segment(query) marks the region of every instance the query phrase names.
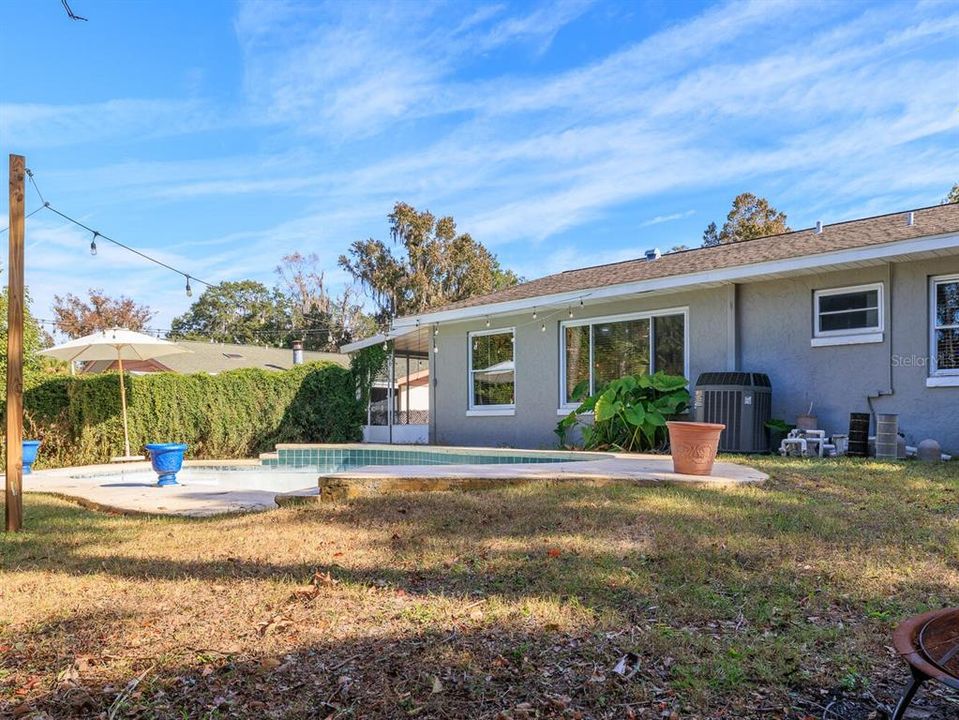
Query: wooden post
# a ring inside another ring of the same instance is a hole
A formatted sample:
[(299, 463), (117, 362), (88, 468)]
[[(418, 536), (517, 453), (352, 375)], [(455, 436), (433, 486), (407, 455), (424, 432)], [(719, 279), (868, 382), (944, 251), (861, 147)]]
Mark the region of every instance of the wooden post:
[(122, 358), (122, 349), (118, 345), (117, 349), (118, 355), (118, 366), (120, 383), (121, 406), (124, 437), (124, 459), (129, 459), (131, 455), (128, 429), (127, 410), (126, 402), (124, 374)]
[(24, 212), (25, 160), (23, 156), (11, 154), (9, 158), (9, 228), (8, 295), (8, 323), (6, 393), (6, 464), (5, 509), (6, 529), (9, 533), (19, 531), (22, 526), (22, 493), (23, 371), (24, 281)]

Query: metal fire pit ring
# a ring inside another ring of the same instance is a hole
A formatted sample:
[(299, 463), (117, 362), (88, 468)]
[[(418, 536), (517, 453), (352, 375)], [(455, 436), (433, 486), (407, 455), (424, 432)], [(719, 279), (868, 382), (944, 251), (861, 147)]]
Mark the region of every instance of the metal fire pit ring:
[(905, 691), (894, 712), (891, 720), (901, 720), (921, 685), (928, 680), (935, 680), (951, 688), (959, 690), (959, 608), (948, 608), (928, 612), (905, 620), (894, 631), (893, 640), (896, 651), (910, 667), (912, 682)]

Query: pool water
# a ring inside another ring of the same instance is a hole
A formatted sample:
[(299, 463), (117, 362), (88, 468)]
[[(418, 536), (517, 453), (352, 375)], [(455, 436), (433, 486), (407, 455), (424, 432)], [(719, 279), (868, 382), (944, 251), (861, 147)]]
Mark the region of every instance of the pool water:
[[(461, 448), (404, 448), (378, 447), (332, 446), (280, 446), (277, 452), (266, 456), (259, 465), (224, 463), (220, 465), (185, 465), (177, 475), (178, 482), (184, 488), (194, 487), (203, 492), (260, 491), (271, 493), (288, 493), (318, 488), (320, 476), (375, 466), (467, 465), (537, 464), (593, 460), (605, 456), (597, 453), (583, 453)], [(75, 474), (70, 476), (79, 479), (95, 478), (99, 487), (123, 488), (155, 486), (157, 477), (154, 472), (141, 466), (105, 473)]]
[[(204, 492), (220, 489), (225, 492), (237, 490), (241, 491), (260, 490), (275, 493), (285, 493), (317, 488), (317, 473), (311, 470), (268, 469), (261, 466), (239, 465), (218, 466), (187, 466), (177, 473), (177, 482), (185, 488), (193, 487), (202, 488)], [(80, 478), (95, 477), (100, 487), (119, 487), (156, 486), (157, 474), (149, 469), (134, 469), (105, 474), (77, 475), (71, 477)]]
[(293, 446), (285, 447), (281, 445), (277, 449), (275, 458), (267, 458), (262, 461), (265, 467), (284, 469), (310, 469), (321, 474), (348, 471), (368, 466), (421, 465), (532, 464), (595, 460), (602, 455), (582, 453), (509, 450), (487, 450), (468, 448), (432, 448), (416, 449), (381, 447)]

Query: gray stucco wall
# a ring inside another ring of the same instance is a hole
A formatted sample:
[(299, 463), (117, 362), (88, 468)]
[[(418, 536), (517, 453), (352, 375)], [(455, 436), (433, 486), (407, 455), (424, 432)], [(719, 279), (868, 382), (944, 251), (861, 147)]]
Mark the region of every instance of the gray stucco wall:
[[(467, 417), (469, 386), (467, 374), (468, 332), (486, 330), (485, 320), (442, 325), (436, 339), (438, 350), (431, 369), (435, 383), (432, 401), (433, 443), (453, 445), (503, 446), (534, 449), (557, 447), (557, 438), (552, 431), (559, 419), (560, 323), (567, 319), (566, 311), (558, 312), (554, 309), (540, 311), (540, 319), (533, 321), (530, 313), (491, 318), (491, 329), (515, 327), (516, 407), (514, 416)], [(729, 352), (727, 318), (728, 288), (718, 288), (686, 293), (674, 293), (573, 308), (577, 319), (685, 307), (689, 310), (689, 352), (690, 374), (694, 379), (702, 371), (726, 368)], [(549, 312), (555, 314), (545, 319), (547, 331), (541, 332), (541, 323)]]
[[(831, 272), (791, 279), (740, 285), (738, 294), (739, 334), (741, 369), (769, 373), (773, 387), (773, 415), (792, 422), (813, 403), (820, 427), (830, 433), (847, 432), (849, 412), (870, 412), (870, 396), (875, 413), (899, 413), (900, 428), (911, 446), (928, 437), (936, 438), (947, 451), (959, 452), (959, 387), (927, 388), (925, 382), (928, 374), (929, 338), (929, 276), (959, 272), (959, 256), (926, 261), (904, 262), (852, 271)], [(885, 327), (883, 342), (858, 345), (810, 347), (813, 330), (813, 291), (874, 282), (884, 283)]]
[[(901, 428), (911, 445), (928, 436), (938, 439), (945, 450), (959, 455), (959, 387), (927, 388), (929, 344), (929, 276), (959, 272), (959, 255), (927, 261), (907, 262), (739, 285), (631, 299), (573, 309), (578, 319), (686, 306), (689, 312), (689, 377), (693, 383), (702, 371), (737, 369), (769, 373), (773, 387), (773, 415), (792, 422), (812, 404), (820, 426), (831, 433), (847, 431), (849, 412), (870, 410), (869, 397), (876, 412), (899, 413)], [(539, 329), (542, 318), (532, 321), (531, 313), (492, 318), (491, 328), (516, 327), (516, 407), (514, 416), (468, 417), (467, 333), (485, 329), (485, 320), (442, 325), (436, 340), (440, 352), (433, 357), (432, 441), (439, 444), (543, 448), (556, 446), (555, 427), (559, 405), (560, 322), (566, 319), (565, 310), (546, 319), (547, 331)], [(882, 342), (857, 345), (811, 347), (813, 323), (812, 297), (815, 290), (876, 282), (884, 283), (885, 327)]]

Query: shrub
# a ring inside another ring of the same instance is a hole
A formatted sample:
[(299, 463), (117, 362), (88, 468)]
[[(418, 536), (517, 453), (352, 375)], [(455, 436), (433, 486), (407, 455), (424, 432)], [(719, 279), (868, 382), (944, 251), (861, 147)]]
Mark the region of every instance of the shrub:
[[(347, 442), (359, 440), (363, 411), (356, 397), (356, 386), (351, 372), (333, 363), (321, 362), (301, 365), (287, 371), (277, 372), (255, 369), (241, 369), (215, 375), (160, 373), (138, 376), (125, 376), (131, 449), (135, 451), (148, 442), (184, 442), (190, 445), (190, 458), (247, 458), (274, 447), (277, 442)], [(123, 433), (117, 373), (51, 378), (25, 391), (25, 436), (44, 441), (37, 468), (104, 462), (123, 451)]]
[[(664, 448), (668, 441), (666, 421), (685, 410), (689, 403), (688, 382), (684, 377), (657, 372), (653, 374), (628, 375), (610, 382), (600, 392), (585, 398), (587, 384), (582, 383), (574, 389), (573, 398), (582, 404), (559, 422), (555, 431), (559, 437), (561, 444), (566, 445), (569, 431), (577, 425), (582, 425), (584, 449), (609, 449), (639, 452)], [(582, 423), (580, 416), (593, 412), (593, 423)]]

